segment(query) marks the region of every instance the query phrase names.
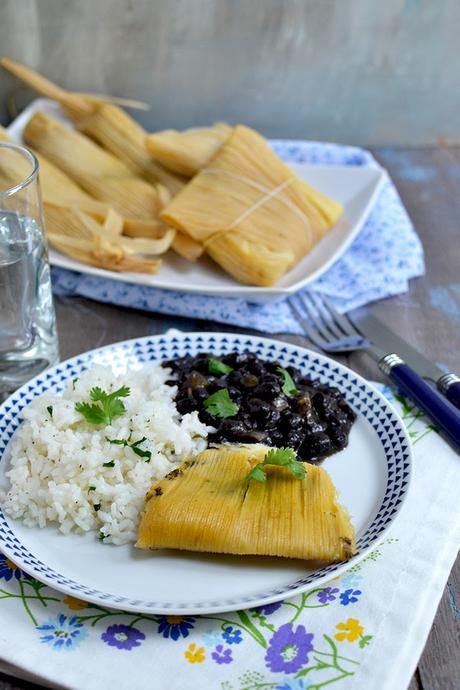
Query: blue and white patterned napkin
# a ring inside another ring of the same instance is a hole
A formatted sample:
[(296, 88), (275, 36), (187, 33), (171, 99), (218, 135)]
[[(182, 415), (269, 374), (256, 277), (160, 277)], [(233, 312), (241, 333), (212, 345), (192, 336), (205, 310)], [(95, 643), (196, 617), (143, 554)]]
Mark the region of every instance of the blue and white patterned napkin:
[[(324, 274), (308, 288), (329, 298), (340, 312), (344, 312), (382, 298), (405, 292), (408, 288), (408, 280), (424, 274), (423, 249), (393, 183), (388, 177), (375, 206), (357, 238), (343, 256)], [(251, 303), (242, 299), (213, 297), (174, 292), (92, 276), (54, 267), (52, 271), (54, 293), (58, 295), (79, 295), (103, 302), (171, 315), (205, 319), (267, 332), (299, 333), (300, 329), (293, 317), (286, 301), (264, 304)], [(376, 162), (370, 153), (360, 148), (315, 142), (296, 142), (284, 140), (271, 142), (274, 149), (287, 163), (306, 163), (375, 166)]]

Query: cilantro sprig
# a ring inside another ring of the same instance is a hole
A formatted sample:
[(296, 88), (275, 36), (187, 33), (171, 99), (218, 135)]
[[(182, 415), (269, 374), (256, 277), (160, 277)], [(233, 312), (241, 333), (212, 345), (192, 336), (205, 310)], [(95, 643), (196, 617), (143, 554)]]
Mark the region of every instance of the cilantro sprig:
[(283, 384), (282, 389), (284, 394), (288, 396), (292, 396), (296, 395), (298, 391), (293, 380), (291, 376), (287, 370), (281, 367), (277, 367), (277, 371), (283, 379)]
[(230, 366), (224, 363), (219, 360), (210, 358), (208, 361), (208, 369), (210, 373), (217, 374), (226, 374), (230, 373), (235, 370)]
[(285, 467), (294, 477), (302, 479), (306, 477), (306, 471), (303, 463), (298, 461), (294, 450), (290, 448), (274, 448), (267, 452), (262, 463), (259, 463), (254, 466), (245, 479), (248, 481), (252, 479), (262, 482), (267, 481), (267, 476), (265, 468), (268, 465), (276, 465)]
[(134, 442), (130, 442), (130, 439), (111, 439), (107, 437), (105, 438), (109, 443), (119, 445), (130, 447), (133, 451), (138, 456), (146, 459), (146, 462), (150, 462), (152, 453), (148, 450), (145, 450), (138, 447), (148, 439), (144, 437), (139, 440)]
[(204, 406), (211, 415), (220, 418), (225, 418), (235, 416), (239, 410), (239, 406), (230, 397), (228, 389), (224, 388), (219, 390), (207, 398), (204, 402)]
[(128, 386), (123, 386), (111, 393), (107, 393), (99, 387), (95, 387), (90, 390), (90, 398), (94, 404), (83, 402), (77, 402), (74, 409), (84, 417), (86, 421), (94, 425), (109, 425), (115, 417), (120, 416), (126, 411), (125, 405), (120, 398), (127, 397), (131, 394)]

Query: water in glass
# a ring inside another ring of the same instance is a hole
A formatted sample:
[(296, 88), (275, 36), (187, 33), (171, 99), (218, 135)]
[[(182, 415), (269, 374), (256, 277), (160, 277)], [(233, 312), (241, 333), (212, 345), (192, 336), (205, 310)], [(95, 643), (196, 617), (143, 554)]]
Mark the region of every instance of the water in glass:
[[(35, 217), (19, 212), (30, 209), (30, 205), (22, 203), (14, 203), (14, 194), (3, 199), (0, 194), (0, 396), (3, 397), (30, 378), (57, 361), (58, 353), (55, 320), (46, 245), (41, 220), (41, 214), (36, 212)], [(0, 183), (2, 175), (5, 169), (0, 168)], [(21, 210), (11, 210), (16, 207)]]

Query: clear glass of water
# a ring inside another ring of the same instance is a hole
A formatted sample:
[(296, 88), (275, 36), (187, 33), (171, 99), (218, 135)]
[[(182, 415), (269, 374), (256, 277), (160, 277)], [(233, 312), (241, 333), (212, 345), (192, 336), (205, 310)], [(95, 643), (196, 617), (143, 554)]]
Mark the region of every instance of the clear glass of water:
[(59, 354), (44, 226), (43, 212), (38, 174), (39, 164), (33, 153), (23, 147), (12, 144), (0, 143), (0, 400), (29, 379), (58, 361)]

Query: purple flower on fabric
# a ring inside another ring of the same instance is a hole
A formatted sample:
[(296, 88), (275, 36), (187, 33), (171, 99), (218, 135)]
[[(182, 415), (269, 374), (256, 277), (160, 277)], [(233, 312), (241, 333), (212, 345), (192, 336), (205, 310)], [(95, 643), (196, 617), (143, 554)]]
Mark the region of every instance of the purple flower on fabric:
[(133, 627), (121, 624), (115, 624), (108, 627), (106, 631), (101, 635), (101, 639), (110, 646), (125, 650), (131, 650), (132, 648), (140, 646), (141, 641), (145, 639), (145, 634), (139, 630)]
[(168, 616), (162, 617), (157, 631), (162, 634), (164, 638), (170, 638), (176, 642), (181, 636), (185, 638), (189, 635), (189, 630), (194, 627), (195, 618), (170, 615), (172, 616)]
[(3, 580), (9, 581), (13, 579), (19, 580), (23, 578), (28, 580), (32, 579), (31, 576), (26, 573), (19, 568), (8, 558), (4, 554), (0, 553), (0, 579), (5, 579)]
[(83, 624), (79, 622), (76, 616), (70, 618), (63, 614), (59, 614), (56, 618), (49, 619), (41, 625), (36, 626), (36, 630), (43, 633), (40, 637), (40, 643), (49, 645), (56, 651), (60, 651), (64, 650), (69, 651), (74, 650), (87, 636), (87, 632)]
[(211, 655), (214, 661), (218, 664), (227, 664), (232, 663), (233, 659), (232, 656), (232, 652), (230, 648), (224, 648), (223, 645), (217, 645), (214, 652), (213, 651)]
[(345, 606), (353, 603), (357, 602), (359, 597), (363, 593), (359, 590), (355, 590), (351, 588), (346, 590), (340, 594), (340, 603)]
[(269, 643), (269, 647), (265, 655), (266, 666), (273, 672), (295, 673), (303, 667), (308, 662), (309, 654), (313, 649), (312, 642), (314, 635), (306, 632), (304, 626), (300, 625), (294, 630), (293, 625), (289, 623), (281, 626), (273, 635)]
[(319, 601), (323, 604), (333, 601), (337, 598), (336, 595), (339, 591), (339, 588), (326, 587), (317, 593), (317, 597)]
[(241, 630), (237, 628), (233, 628), (232, 626), (227, 626), (222, 634), (223, 639), (229, 644), (240, 644), (242, 641), (242, 635)]
[(273, 603), (256, 607), (253, 609), (257, 612), (264, 615), (270, 615), (282, 607), (283, 602), (275, 602)]

